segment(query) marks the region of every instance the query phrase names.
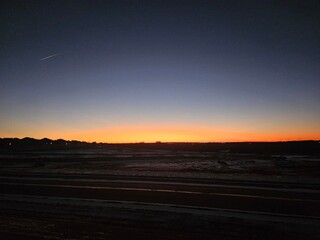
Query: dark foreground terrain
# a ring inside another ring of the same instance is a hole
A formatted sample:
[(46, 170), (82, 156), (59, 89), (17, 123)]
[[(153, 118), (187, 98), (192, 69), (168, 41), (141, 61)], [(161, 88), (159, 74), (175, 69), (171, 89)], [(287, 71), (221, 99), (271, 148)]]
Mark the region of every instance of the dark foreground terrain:
[(98, 145), (89, 146), (42, 148), (24, 146), (14, 149), (8, 147), (2, 148), (0, 156), (1, 165), (0, 176), (0, 239), (223, 239), (320, 239), (320, 161), (318, 151), (314, 144), (310, 154), (297, 152), (291, 149), (282, 152), (281, 148), (259, 149), (250, 146), (239, 151), (234, 146), (231, 150), (227, 148), (207, 148), (203, 145), (170, 145), (166, 144)]

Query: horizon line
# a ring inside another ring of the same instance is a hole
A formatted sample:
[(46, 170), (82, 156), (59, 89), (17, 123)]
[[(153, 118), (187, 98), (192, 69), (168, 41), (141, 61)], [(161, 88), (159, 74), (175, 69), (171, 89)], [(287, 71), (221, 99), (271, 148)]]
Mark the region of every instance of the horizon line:
[(67, 141), (74, 141), (83, 142), (91, 144), (95, 143), (100, 144), (157, 144), (155, 143), (174, 144), (182, 143), (191, 144), (204, 144), (217, 143), (221, 144), (226, 143), (270, 143), (291, 142), (304, 142), (313, 141), (317, 142), (318, 140), (320, 143), (320, 139), (311, 139), (297, 140), (299, 139), (293, 140), (285, 140), (265, 141), (159, 141), (154, 141), (150, 142), (146, 141), (128, 142), (104, 142), (90, 141), (71, 139), (73, 140), (67, 140), (62, 138), (52, 139), (46, 137), (39, 139), (41, 138), (25, 137), (20, 138), (18, 137), (0, 137), (0, 139), (17, 139), (22, 140), (26, 138), (37, 140), (41, 140), (46, 139), (54, 141), (60, 140)]

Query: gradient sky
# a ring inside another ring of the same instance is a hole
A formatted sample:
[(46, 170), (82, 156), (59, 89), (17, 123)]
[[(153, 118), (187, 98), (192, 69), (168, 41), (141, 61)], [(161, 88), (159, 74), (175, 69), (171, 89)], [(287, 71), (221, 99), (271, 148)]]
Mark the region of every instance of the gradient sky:
[(13, 137), (58, 138), (110, 142), (195, 141), (262, 141), (320, 139), (320, 14), (320, 1), (314, 1), (140, 1), (1, 1), (0, 101), (0, 137)]

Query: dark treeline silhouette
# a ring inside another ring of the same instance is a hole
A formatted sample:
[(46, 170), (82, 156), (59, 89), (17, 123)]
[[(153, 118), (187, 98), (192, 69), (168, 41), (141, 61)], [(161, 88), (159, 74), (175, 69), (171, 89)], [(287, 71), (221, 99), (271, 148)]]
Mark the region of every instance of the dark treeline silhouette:
[(320, 141), (298, 141), (276, 142), (239, 142), (217, 143), (163, 143), (159, 142), (153, 143), (139, 143), (117, 144), (97, 143), (95, 142), (91, 143), (73, 140), (69, 141), (61, 139), (53, 140), (46, 138), (40, 139), (26, 138), (21, 139), (17, 138), (0, 138), (0, 147), (1, 151), (9, 151), (42, 150), (70, 149), (79, 148), (98, 148), (109, 147), (138, 149), (152, 149), (176, 151), (186, 151), (209, 152), (225, 152), (253, 154), (305, 154), (320, 155)]

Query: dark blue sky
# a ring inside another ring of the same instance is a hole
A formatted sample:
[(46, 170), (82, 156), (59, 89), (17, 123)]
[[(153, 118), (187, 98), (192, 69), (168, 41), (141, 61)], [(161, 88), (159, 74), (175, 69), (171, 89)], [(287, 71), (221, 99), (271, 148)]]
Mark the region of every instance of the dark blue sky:
[[(320, 1), (3, 1), (1, 5), (1, 25), (0, 126), (0, 137), (28, 136), (107, 141), (149, 141), (153, 140), (172, 141), (280, 140), (320, 138), (320, 82), (319, 78), (320, 48)], [(55, 54), (52, 58), (42, 59)]]

